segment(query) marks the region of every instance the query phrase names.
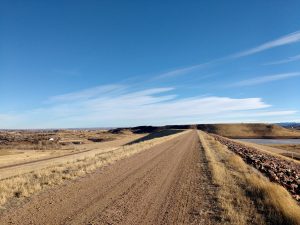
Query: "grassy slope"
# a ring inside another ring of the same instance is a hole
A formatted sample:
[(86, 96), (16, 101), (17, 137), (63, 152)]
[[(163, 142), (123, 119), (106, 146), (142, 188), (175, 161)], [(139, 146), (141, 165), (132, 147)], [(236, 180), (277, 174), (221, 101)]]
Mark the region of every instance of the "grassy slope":
[(241, 123), (239, 124), (206, 124), (184, 125), (170, 125), (158, 127), (156, 126), (144, 126), (128, 128), (121, 128), (112, 130), (109, 132), (120, 132), (123, 130), (129, 130), (135, 133), (150, 133), (156, 131), (160, 131), (168, 129), (184, 129), (197, 128), (204, 131), (217, 134), (223, 136), (231, 138), (300, 138), (300, 131), (293, 129), (289, 129), (282, 127), (278, 125), (258, 123), (254, 124)]
[(250, 224), (265, 225), (269, 224), (276, 225), (300, 225), (300, 208), (297, 203), (283, 187), (271, 182), (244, 162), (239, 156), (228, 150), (228, 148), (215, 140), (211, 136), (199, 131), (199, 136), (207, 158), (210, 167), (212, 171), (212, 179), (215, 184), (219, 186), (219, 191), (216, 196), (218, 203), (224, 210), (221, 216), (223, 220), (221, 224), (227, 224), (246, 225)]
[(217, 134), (223, 136), (231, 138), (300, 138), (300, 133), (299, 131), (287, 129), (277, 125), (265, 124), (207, 124), (203, 125), (198, 125), (198, 129)]

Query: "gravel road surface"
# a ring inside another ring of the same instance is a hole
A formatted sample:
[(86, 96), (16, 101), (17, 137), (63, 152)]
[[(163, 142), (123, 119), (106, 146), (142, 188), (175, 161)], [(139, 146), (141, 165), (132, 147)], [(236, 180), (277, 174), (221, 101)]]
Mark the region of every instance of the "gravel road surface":
[(105, 167), (92, 174), (74, 181), (67, 182), (63, 185), (49, 189), (32, 197), (22, 205), (4, 211), (0, 217), (0, 224), (45, 224), (53, 225), (60, 224), (120, 224), (124, 225), (143, 224), (216, 224), (219, 211), (216, 205), (215, 195), (216, 187), (211, 183), (208, 165), (196, 131), (191, 131), (178, 137), (155, 146), (138, 154)]

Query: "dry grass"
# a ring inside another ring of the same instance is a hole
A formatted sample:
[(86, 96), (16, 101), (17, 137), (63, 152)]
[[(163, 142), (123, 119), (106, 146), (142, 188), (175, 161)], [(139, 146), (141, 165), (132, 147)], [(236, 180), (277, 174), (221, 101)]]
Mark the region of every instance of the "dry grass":
[(66, 180), (72, 180), (92, 172), (98, 168), (116, 161), (125, 158), (154, 146), (163, 142), (174, 138), (186, 132), (180, 133), (151, 140), (130, 145), (123, 146), (116, 149), (80, 159), (59, 164), (59, 165), (49, 167), (33, 172), (20, 175), (5, 179), (0, 181), (0, 206), (5, 204), (10, 199), (15, 198), (27, 197), (49, 186), (60, 184)]
[(219, 149), (222, 147), (220, 143), (214, 141), (214, 139), (207, 135), (201, 132), (199, 136), (211, 169), (212, 173), (213, 182), (219, 187), (217, 196), (218, 202), (223, 210), (222, 219), (222, 224), (239, 224), (239, 225), (252, 223), (253, 224), (264, 224), (263, 218), (257, 213), (256, 209), (252, 207), (251, 202), (246, 196), (243, 189), (240, 186), (237, 179), (239, 174), (233, 169), (228, 167), (228, 162), (236, 159), (234, 154), (223, 152), (216, 152), (215, 149)]
[[(145, 135), (128, 134), (130, 135), (122, 135), (114, 140), (110, 141), (100, 142), (93, 142), (85, 144), (79, 145), (72, 145), (64, 146), (59, 150), (19, 150), (15, 149), (9, 150), (0, 149), (0, 167), (5, 166), (12, 165), (20, 163), (29, 162), (36, 160), (42, 160), (59, 156), (65, 158), (66, 155), (74, 153), (78, 153), (77, 157), (85, 156), (86, 153), (82, 154), (81, 152), (89, 151), (93, 154), (99, 153), (108, 149), (117, 148), (127, 143), (142, 137)], [(30, 172), (30, 168), (28, 166), (26, 171), (23, 166), (20, 170), (17, 168), (14, 170), (8, 169), (4, 171), (0, 171), (0, 180), (10, 176), (15, 175), (19, 172), (25, 173)], [(49, 161), (40, 162), (39, 166), (34, 165), (33, 169), (41, 169), (53, 165), (52, 162), (53, 160)], [(62, 162), (58, 159), (54, 160), (56, 165), (57, 164), (65, 162), (63, 158)], [(2, 151), (11, 153), (9, 154), (1, 155)], [(70, 160), (76, 156), (72, 157), (66, 157)]]
[(300, 208), (284, 188), (276, 184), (272, 183), (258, 173), (252, 168), (243, 162), (241, 158), (228, 150), (227, 147), (214, 140), (213, 138), (202, 132), (199, 133), (200, 138), (212, 171), (213, 180), (215, 184), (219, 186), (218, 194), (217, 198), (220, 205), (223, 209), (222, 224), (236, 224), (240, 225), (245, 224), (300, 224)]
[(293, 159), (299, 160), (298, 161), (299, 163), (300, 159), (300, 144), (268, 144), (264, 146), (266, 146), (272, 148), (276, 148), (284, 150), (284, 151), (279, 154), (282, 154), (284, 156), (289, 157)]
[(0, 156), (5, 156), (10, 155), (15, 153), (10, 152), (12, 151), (6, 150), (0, 150)]
[(293, 153), (300, 154), (300, 144), (265, 144), (265, 146), (269, 146), (270, 147), (282, 149), (291, 153)]

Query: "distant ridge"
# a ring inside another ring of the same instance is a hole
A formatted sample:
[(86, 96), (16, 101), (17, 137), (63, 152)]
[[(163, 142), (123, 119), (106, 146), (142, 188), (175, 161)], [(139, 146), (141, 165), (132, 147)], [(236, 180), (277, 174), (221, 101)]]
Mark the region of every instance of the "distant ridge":
[(283, 127), (290, 128), (300, 127), (300, 123), (298, 122), (281, 122), (276, 124), (279, 125)]
[(115, 133), (121, 132), (124, 130), (129, 130), (135, 133), (147, 133), (156, 132), (167, 129), (185, 129), (196, 128), (210, 133), (214, 133), (225, 137), (234, 138), (268, 138), (272, 139), (281, 138), (287, 139), (288, 138), (300, 138), (300, 131), (285, 128), (276, 124), (251, 123), (238, 123), (236, 124), (205, 124), (183, 125), (177, 125), (155, 126), (142, 126), (123, 128), (119, 128), (110, 130), (110, 132), (117, 132)]

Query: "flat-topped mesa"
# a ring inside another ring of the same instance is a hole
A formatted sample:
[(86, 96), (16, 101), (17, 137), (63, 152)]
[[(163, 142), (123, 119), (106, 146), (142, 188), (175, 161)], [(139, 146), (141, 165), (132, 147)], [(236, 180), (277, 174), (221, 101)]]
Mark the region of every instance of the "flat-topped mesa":
[(244, 145), (218, 135), (211, 134), (216, 140), (228, 147), (228, 149), (241, 156), (246, 163), (251, 165), (261, 172), (270, 179), (270, 180), (279, 184), (286, 188), (297, 201), (300, 202), (300, 164), (296, 163), (291, 160), (285, 160), (263, 152), (255, 148)]

